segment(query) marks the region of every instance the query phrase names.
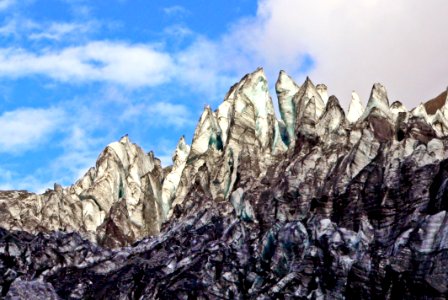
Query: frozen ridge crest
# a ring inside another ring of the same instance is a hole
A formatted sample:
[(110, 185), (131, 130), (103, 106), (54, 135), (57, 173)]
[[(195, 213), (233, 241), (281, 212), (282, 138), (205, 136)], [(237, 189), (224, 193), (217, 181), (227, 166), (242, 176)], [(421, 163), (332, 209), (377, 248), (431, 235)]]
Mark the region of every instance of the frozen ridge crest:
[[(403, 148), (403, 157), (411, 155), (419, 143), (434, 140), (431, 144), (440, 144), (448, 132), (448, 116), (447, 91), (409, 111), (399, 102), (389, 103), (386, 88), (377, 82), (374, 86), (365, 108), (356, 92), (352, 92), (352, 98), (346, 115), (335, 96), (328, 97), (327, 87), (323, 84), (315, 85), (308, 76), (302, 85), (297, 84), (285, 71), (281, 71), (275, 85), (281, 116), (280, 121), (276, 118), (266, 76), (260, 67), (254, 72), (245, 76), (230, 89), (221, 105), (214, 111), (207, 105), (196, 128), (191, 147), (181, 138), (173, 155), (173, 166), (164, 169), (153, 153), (147, 154), (138, 146), (130, 142), (127, 136), (111, 144), (100, 154), (96, 166), (71, 187), (63, 188), (56, 184), (54, 189), (40, 195), (18, 191), (2, 192), (0, 202), (5, 208), (0, 223), (2, 227), (33, 232), (56, 230), (76, 231), (95, 242), (112, 246), (127, 245), (145, 236), (159, 233), (162, 223), (172, 216), (172, 208), (176, 205), (182, 203), (195, 182), (191, 179), (200, 175), (205, 166), (213, 185), (206, 187), (213, 199), (228, 199), (235, 186), (241, 161), (252, 163), (257, 177), (264, 176), (269, 168), (291, 152), (305, 139), (317, 139), (328, 145), (340, 143), (359, 151), (353, 151), (353, 160), (347, 169), (352, 177), (373, 159), (379, 147), (374, 144), (388, 142), (390, 147)], [(438, 151), (439, 159), (445, 159), (445, 151)], [(121, 208), (127, 212), (126, 216), (118, 214)], [(114, 226), (113, 235), (108, 231)], [(121, 232), (117, 241), (117, 231)]]
[(448, 179), (448, 106), (447, 91), (409, 111), (400, 101), (390, 103), (386, 88), (377, 82), (373, 86), (369, 97), (364, 103), (354, 91), (347, 111), (343, 109), (335, 96), (329, 95), (326, 85), (313, 83), (309, 77), (300, 85), (282, 70), (275, 85), (281, 118), (276, 117), (267, 79), (260, 67), (233, 85), (215, 111), (207, 105), (200, 117), (190, 146), (181, 136), (172, 157), (173, 165), (164, 168), (152, 152), (147, 153), (126, 136), (107, 146), (99, 156), (95, 165), (73, 185), (65, 188), (57, 184), (42, 195), (22, 191), (0, 191), (0, 291), (3, 296), (23, 298), (27, 290), (44, 298), (70, 297), (74, 299), (96, 298), (203, 299), (346, 299), (391, 299), (400, 298), (442, 299), (448, 297)]

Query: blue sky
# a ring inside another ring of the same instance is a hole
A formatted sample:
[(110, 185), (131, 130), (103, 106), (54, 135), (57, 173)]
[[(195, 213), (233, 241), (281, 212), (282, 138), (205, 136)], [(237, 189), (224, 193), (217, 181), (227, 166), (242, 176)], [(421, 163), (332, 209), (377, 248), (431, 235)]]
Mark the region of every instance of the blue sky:
[(153, 150), (167, 165), (177, 141), (182, 134), (190, 141), (195, 125), (205, 104), (217, 107), (229, 87), (246, 73), (263, 66), (273, 87), (279, 70), (284, 69), (300, 82), (308, 74), (317, 82), (325, 82), (346, 106), (352, 89), (357, 89), (365, 101), (374, 82), (383, 81), (395, 97), (411, 107), (441, 91), (447, 84), (447, 40), (440, 38), (448, 24), (443, 12), (448, 6), (446, 0), (433, 0), (424, 5), (416, 0), (398, 0), (392, 4), (385, 0), (365, 0), (354, 3), (348, 0), (247, 0), (205, 1), (91, 0), (0, 0), (0, 189), (25, 189), (43, 191), (54, 183), (71, 184), (95, 163), (96, 158), (105, 146), (126, 134), (147, 151)]

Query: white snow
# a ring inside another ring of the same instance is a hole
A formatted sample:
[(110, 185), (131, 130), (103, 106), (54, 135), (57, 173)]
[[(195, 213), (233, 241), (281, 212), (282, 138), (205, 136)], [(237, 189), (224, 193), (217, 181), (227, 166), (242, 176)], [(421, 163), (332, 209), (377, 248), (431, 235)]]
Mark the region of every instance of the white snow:
[(287, 133), (289, 137), (290, 141), (294, 139), (295, 135), (294, 130), (295, 130), (296, 112), (295, 106), (293, 102), (293, 98), (295, 94), (299, 91), (300, 87), (292, 80), (292, 78), (283, 71), (281, 71), (278, 79), (276, 85), (276, 91), (278, 96), (279, 108), (280, 112), (286, 128)]
[(316, 89), (319, 94), (321, 98), (324, 102), (325, 104), (327, 103), (329, 98), (327, 88), (328, 87), (324, 84), (318, 84), (316, 87)]
[[(247, 97), (255, 108), (255, 113), (256, 135), (260, 142), (262, 147), (266, 148), (269, 143), (269, 127), (273, 125), (269, 123), (268, 114), (274, 115), (274, 111), (267, 84), (267, 80), (262, 69), (259, 69), (254, 73), (250, 75), (250, 79), (243, 87), (242, 94)], [(237, 101), (237, 105), (241, 101)]]
[(305, 104), (305, 108), (307, 106), (309, 101), (314, 98), (315, 104), (315, 113), (317, 118), (318, 118), (324, 113), (326, 105), (324, 101), (321, 97), (316, 88), (312, 82), (308, 77), (298, 93), (302, 95), (302, 98), (306, 96), (305, 100), (308, 99)]
[(216, 120), (214, 120), (214, 115), (211, 111), (209, 107), (206, 107), (203, 112), (200, 119), (199, 123), (196, 128), (194, 136), (191, 147), (191, 152), (195, 155), (199, 155), (205, 153), (209, 148), (209, 142), (214, 130), (216, 130)]
[(162, 188), (162, 206), (163, 218), (167, 218), (166, 217), (171, 207), (171, 203), (174, 197), (181, 178), (182, 173), (185, 167), (188, 156), (190, 152), (190, 147), (186, 143), (184, 137), (181, 138), (178, 143), (175, 151), (173, 157), (173, 167), (171, 171), (165, 178)]
[(352, 98), (349, 107), (347, 116), (347, 120), (351, 123), (353, 123), (357, 122), (364, 112), (364, 107), (358, 94), (354, 91), (352, 93)]

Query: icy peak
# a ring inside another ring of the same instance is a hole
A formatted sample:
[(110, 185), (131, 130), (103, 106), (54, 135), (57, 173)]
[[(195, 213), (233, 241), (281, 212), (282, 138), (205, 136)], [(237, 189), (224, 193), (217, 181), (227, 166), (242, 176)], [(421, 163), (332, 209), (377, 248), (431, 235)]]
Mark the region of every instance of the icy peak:
[(174, 167), (175, 166), (180, 164), (186, 160), (190, 151), (190, 146), (186, 143), (185, 139), (186, 138), (182, 135), (177, 144), (176, 149), (174, 153), (172, 158), (173, 162)]
[(391, 113), (389, 107), (389, 102), (386, 89), (383, 85), (379, 83), (375, 83), (372, 88), (368, 103), (364, 112), (361, 119), (367, 118), (371, 113), (375, 114), (379, 114), (385, 117), (391, 118)]
[[(268, 174), (275, 164), (300, 159), (295, 151), (315, 150), (292, 170), (286, 169), (285, 174), (307, 177), (306, 173), (299, 175), (302, 170), (318, 170), (312, 178), (318, 178), (322, 174), (321, 170), (331, 169), (328, 163), (338, 161), (338, 154), (348, 151), (342, 166), (347, 166), (348, 177), (338, 182), (347, 182), (365, 166), (376, 157), (381, 142), (386, 142), (385, 147), (404, 147), (396, 155), (409, 155), (419, 149), (425, 148), (444, 153), (443, 143), (437, 139), (448, 135), (448, 105), (446, 92), (408, 112), (400, 102), (395, 102), (390, 105), (386, 90), (381, 84), (374, 84), (365, 110), (358, 95), (354, 92), (346, 115), (335, 96), (328, 98), (327, 87), (322, 84), (315, 86), (308, 76), (300, 87), (286, 72), (281, 71), (275, 86), (284, 125), (276, 119), (267, 81), (263, 68), (259, 68), (255, 72), (248, 74), (232, 87), (215, 113), (209, 106), (205, 106), (196, 128), (191, 147), (187, 145), (184, 137), (180, 138), (172, 157), (173, 165), (163, 169), (152, 152), (146, 153), (126, 136), (108, 146), (99, 157), (95, 168), (91, 168), (82, 179), (67, 189), (55, 186), (56, 197), (51, 194), (39, 196), (43, 203), (51, 202), (53, 206), (37, 217), (42, 227), (50, 230), (56, 230), (62, 227), (85, 230), (88, 237), (109, 245), (122, 245), (131, 243), (149, 234), (157, 234), (163, 222), (181, 210), (189, 210), (189, 202), (183, 202), (187, 196), (191, 200), (201, 193), (206, 193), (206, 197), (221, 203), (237, 188), (246, 189), (247, 177), (260, 178)], [(20, 222), (23, 229), (35, 228), (31, 215), (42, 210), (41, 204), (30, 198), (30, 208)], [(10, 220), (16, 220), (17, 211), (26, 211), (8, 208), (11, 216)], [(64, 218), (55, 217), (65, 207), (69, 207)], [(327, 159), (321, 159), (323, 149), (329, 150)], [(120, 241), (108, 241), (108, 237), (124, 238)]]
[(403, 110), (407, 111), (407, 110), (403, 104), (399, 101), (395, 101), (390, 105), (390, 109), (393, 110), (401, 110), (399, 111)]
[(283, 93), (290, 94), (294, 94), (298, 91), (300, 87), (297, 84), (285, 71), (281, 70), (279, 73), (279, 76), (276, 83), (276, 92), (280, 95), (285, 94)]
[(385, 104), (388, 106), (389, 106), (389, 102), (386, 89), (381, 83), (375, 83), (372, 88), (372, 90), (370, 96), (369, 102), (380, 102)]
[(120, 143), (126, 145), (124, 144), (129, 144), (130, 142), (128, 135), (127, 133), (126, 135), (122, 136), (119, 141)]
[(279, 75), (278, 79), (276, 83), (276, 89), (281, 117), (285, 125), (287, 137), (287, 143), (294, 139), (295, 121), (296, 108), (295, 104), (293, 100), (294, 95), (298, 92), (300, 88), (286, 72), (282, 70)]
[(255, 136), (261, 149), (268, 152), (275, 151), (278, 147), (283, 148), (281, 139), (278, 138), (279, 134), (278, 126), (271, 97), (269, 93), (269, 89), (267, 79), (261, 67), (254, 72), (245, 76), (243, 79), (244, 83), (240, 87), (235, 96), (234, 109), (234, 117), (247, 126), (252, 127), (255, 132)]
[(333, 95), (329, 97), (324, 114), (322, 115), (321, 119), (331, 116), (330, 118), (334, 120), (331, 120), (332, 124), (338, 124), (338, 126), (346, 119), (345, 114), (345, 113), (339, 102), (339, 101), (336, 96)]
[(353, 90), (351, 101), (349, 107), (347, 116), (347, 120), (351, 123), (354, 123), (358, 121), (358, 120), (362, 115), (364, 111), (364, 107), (362, 103), (358, 94), (354, 91)]
[(241, 92), (252, 104), (254, 106), (256, 115), (264, 118), (269, 114), (273, 115), (274, 113), (273, 104), (269, 92), (268, 82), (265, 74), (263, 68), (258, 68), (255, 72), (251, 73), (247, 78), (241, 88)]
[(205, 107), (195, 131), (193, 141), (191, 147), (191, 155), (195, 156), (200, 155), (204, 153), (208, 150), (210, 146), (214, 146), (218, 150), (222, 149), (221, 132), (218, 124), (214, 114), (209, 105), (205, 106)]
[(182, 136), (179, 140), (175, 151), (173, 155), (173, 166), (170, 172), (166, 176), (163, 182), (161, 199), (162, 205), (162, 220), (165, 220), (171, 207), (172, 202), (179, 184), (182, 173), (184, 169), (190, 152), (190, 148), (188, 144), (186, 144), (184, 136)]
[(404, 113), (407, 114), (408, 112), (408, 111), (404, 105), (399, 101), (395, 101), (391, 104), (390, 109), (390, 110), (393, 116), (394, 121), (396, 121), (400, 113)]
[(324, 102), (325, 103), (327, 103), (329, 99), (327, 86), (324, 84), (318, 84), (316, 87), (316, 89), (319, 94)]
[(296, 107), (300, 107), (300, 105), (297, 105), (299, 101), (304, 101), (303, 106), (305, 107), (307, 106), (307, 102), (313, 98), (314, 98), (315, 106), (315, 113), (317, 118), (319, 118), (323, 113), (325, 109), (325, 103), (315, 86), (309, 77), (306, 77), (305, 81), (299, 90), (295, 97), (296, 105)]
[(331, 144), (337, 140), (331, 134), (340, 132), (343, 136), (345, 133), (345, 125), (346, 121), (345, 113), (340, 104), (338, 100), (335, 96), (331, 96), (328, 101), (326, 107), (325, 111), (317, 125), (317, 132), (320, 138), (326, 141), (326, 143)]
[(333, 95), (329, 97), (326, 107), (326, 111), (330, 110), (331, 109), (336, 109), (341, 110), (343, 111), (340, 105), (339, 101), (336, 96)]
[(426, 120), (428, 119), (428, 115), (424, 105), (422, 102), (421, 104), (416, 107), (410, 111), (413, 116), (422, 118)]
[(395, 101), (391, 104), (390, 109), (393, 114), (397, 114), (401, 112), (408, 112), (408, 111), (404, 105), (399, 101)]

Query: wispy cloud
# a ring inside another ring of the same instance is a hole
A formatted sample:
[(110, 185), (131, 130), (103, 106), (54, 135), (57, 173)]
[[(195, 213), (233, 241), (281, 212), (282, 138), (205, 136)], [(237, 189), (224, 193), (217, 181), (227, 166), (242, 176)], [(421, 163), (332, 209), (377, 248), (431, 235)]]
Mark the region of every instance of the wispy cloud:
[(144, 121), (150, 126), (165, 127), (170, 127), (172, 126), (180, 128), (187, 125), (191, 125), (193, 122), (191, 112), (185, 105), (166, 102), (158, 102), (154, 103), (143, 103), (132, 105), (128, 105), (126, 109), (121, 116), (121, 121), (129, 121), (134, 119), (139, 120), (135, 117), (147, 116)]
[(184, 126), (192, 122), (190, 110), (184, 105), (179, 104), (175, 104), (164, 102), (157, 102), (157, 103), (149, 105), (147, 109), (148, 114), (153, 117), (151, 122), (156, 125), (173, 125), (179, 127)]
[[(5, 169), (0, 166), (0, 180), (4, 182), (7, 182), (12, 180), (13, 176), (13, 172), (10, 170)], [(9, 187), (6, 187), (6, 185), (2, 188), (1, 184), (0, 186), (0, 190), (3, 189), (9, 189)]]
[(185, 49), (175, 55), (177, 66), (177, 71), (181, 76), (182, 80), (181, 84), (186, 86), (193, 91), (199, 92), (205, 95), (209, 100), (221, 98), (229, 87), (243, 74), (251, 71), (251, 66), (249, 67), (244, 53), (238, 51), (225, 41), (221, 40), (213, 41), (199, 36)]
[(25, 190), (37, 193), (43, 193), (48, 189), (53, 187), (54, 181), (46, 181), (42, 180), (43, 176), (36, 175), (32, 175), (27, 175), (23, 177), (10, 179), (10, 181), (6, 183), (0, 183), (0, 190)]
[[(87, 41), (91, 36), (91, 34), (98, 32), (103, 24), (95, 20), (91, 20), (79, 22), (75, 21), (69, 22), (40, 22), (18, 15), (13, 15), (13, 16), (5, 19), (0, 25), (0, 36), (11, 36), (25, 40), (29, 40), (33, 42), (38, 41), (46, 41), (55, 44), (58, 42), (71, 43), (79, 43)], [(46, 48), (51, 45), (51, 43), (45, 45)]]
[(152, 86), (166, 82), (170, 79), (174, 67), (171, 57), (165, 53), (158, 51), (149, 45), (131, 44), (116, 42), (102, 42), (91, 42), (83, 46), (68, 47), (58, 51), (45, 51), (41, 53), (34, 53), (21, 48), (6, 48), (0, 49), (0, 76), (7, 77), (16, 77), (34, 75), (44, 75), (56, 80), (67, 82), (78, 82), (101, 81), (115, 83), (130, 87)]
[(176, 24), (178, 25), (173, 25), (165, 28), (163, 32), (164, 34), (178, 39), (182, 39), (188, 36), (190, 36), (194, 34), (194, 32), (189, 28), (183, 25), (182, 25)]
[(0, 11), (6, 10), (7, 9), (14, 5), (16, 2), (16, 0), (0, 0)]
[(6, 112), (0, 115), (0, 152), (7, 153), (17, 153), (34, 148), (45, 141), (49, 140), (50, 136), (57, 131), (64, 117), (64, 111), (57, 108), (39, 109), (25, 108)]
[(60, 183), (65, 184), (69, 184), (73, 183), (78, 179), (82, 177), (89, 168), (95, 165), (95, 161), (101, 148), (111, 141), (105, 141), (101, 138), (96, 138), (92, 136), (92, 130), (87, 129), (83, 124), (86, 121), (76, 122), (76, 120), (71, 120), (72, 125), (67, 126), (66, 134), (62, 141), (61, 145), (63, 149), (62, 153), (56, 157), (48, 167), (47, 172), (49, 171), (53, 174), (53, 178)]
[(18, 37), (22, 35), (26, 35), (27, 36), (35, 30), (39, 29), (43, 26), (29, 19), (23, 18), (15, 16), (7, 19), (3, 23), (0, 28), (0, 35), (5, 36), (11, 36)]
[(72, 184), (83, 175), (90, 167), (94, 166), (96, 159), (102, 148), (113, 140), (106, 134), (96, 138), (95, 133), (103, 126), (109, 126), (109, 123), (105, 124), (101, 123), (102, 117), (97, 114), (108, 114), (103, 112), (95, 112), (78, 102), (76, 106), (71, 101), (59, 104), (57, 108), (38, 109), (26, 108), (7, 112), (0, 116), (0, 153), (5, 153), (14, 156), (27, 155), (26, 150), (34, 150), (44, 145), (52, 149), (57, 148), (58, 150), (48, 164), (35, 169), (30, 169), (24, 174), (12, 171), (6, 160), (0, 163), (0, 189), (25, 189), (37, 192), (42, 192), (51, 187), (55, 181), (64, 185)]
[[(130, 88), (152, 87), (172, 81), (204, 94), (209, 97), (220, 97), (237, 76), (229, 76), (229, 72), (234, 74), (245, 66), (240, 57), (232, 51), (225, 52), (231, 47), (224, 48), (219, 44), (196, 36), (195, 41), (189, 46), (175, 53), (159, 50), (154, 46), (147, 44), (135, 44), (113, 41), (93, 41), (81, 46), (70, 46), (57, 50), (48, 48), (40, 52), (22, 48), (0, 48), (0, 77), (18, 78), (37, 75), (46, 76), (54, 80), (74, 84), (78, 83), (101, 82), (115, 84)], [(35, 39), (59, 39), (73, 30), (78, 31), (77, 25), (64, 25), (58, 24), (47, 32), (30, 35)], [(191, 34), (185, 29), (177, 28), (182, 31), (174, 34)]]
[(182, 16), (187, 15), (191, 12), (189, 10), (184, 7), (180, 5), (172, 5), (174, 6), (170, 6), (163, 8), (163, 12), (168, 15), (173, 16), (173, 15), (178, 16)]
[(13, 20), (3, 24), (0, 28), (0, 35), (3, 36), (8, 36), (15, 35), (17, 30), (17, 25), (15, 20)]
[(84, 35), (89, 32), (92, 31), (96, 24), (93, 22), (88, 22), (84, 23), (52, 23), (43, 30), (30, 34), (29, 38), (33, 40), (45, 40), (43, 39), (59, 41), (64, 38), (65, 40), (69, 36), (73, 36), (78, 37), (76, 36)]

